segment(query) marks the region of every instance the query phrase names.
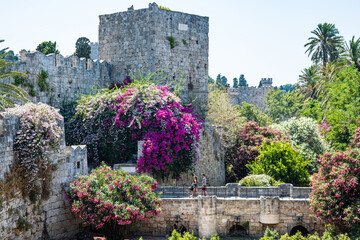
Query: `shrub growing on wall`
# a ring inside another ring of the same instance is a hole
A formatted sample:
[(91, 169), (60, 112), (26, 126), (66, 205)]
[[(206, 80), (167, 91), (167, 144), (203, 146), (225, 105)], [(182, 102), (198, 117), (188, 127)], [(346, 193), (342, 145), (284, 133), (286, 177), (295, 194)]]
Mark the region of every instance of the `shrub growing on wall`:
[(201, 126), (200, 120), (192, 114), (192, 109), (183, 105), (178, 97), (163, 86), (156, 86), (152, 84), (139, 84), (135, 82), (118, 89), (103, 91), (95, 95), (82, 97), (76, 108), (77, 114), (73, 122), (72, 133), (75, 143), (88, 144), (89, 159), (90, 163), (94, 164), (104, 161), (110, 164), (125, 162), (131, 159), (130, 155), (137, 152), (137, 141), (144, 140), (142, 155), (137, 162), (138, 170), (144, 172), (151, 172), (163, 176), (168, 176), (171, 172), (173, 177), (179, 177), (182, 172), (188, 171), (199, 157), (198, 148), (198, 143)]
[(63, 118), (56, 109), (48, 105), (41, 103), (36, 104), (32, 103), (27, 103), (27, 104), (6, 110), (8, 114), (13, 114), (19, 117), (19, 129), (14, 140), (14, 149), (17, 165), (24, 170), (27, 186), (24, 186), (27, 192), (42, 190), (40, 189), (43, 184), (48, 184), (51, 178), (47, 173), (51, 168), (48, 156), (50, 150), (58, 146), (61, 139), (62, 130), (58, 123), (63, 120)]
[(287, 121), (283, 122), (279, 124), (272, 125), (272, 127), (281, 131), (289, 134), (289, 138), (294, 146), (299, 150), (304, 159), (311, 160), (308, 166), (308, 170), (312, 173), (317, 171), (318, 163), (317, 158), (318, 160), (319, 155), (325, 153), (329, 148), (329, 147), (321, 135), (316, 121), (310, 118), (300, 117), (302, 118), (293, 118)]
[(279, 131), (269, 127), (260, 127), (258, 123), (252, 122), (246, 122), (243, 126), (236, 134), (235, 142), (234, 146), (230, 149), (226, 158), (226, 162), (227, 166), (231, 165), (234, 172), (236, 176), (235, 180), (239, 180), (247, 175), (249, 171), (246, 167), (246, 165), (254, 161), (259, 154), (259, 147), (263, 141), (275, 141), (286, 140), (286, 135)]
[(150, 216), (161, 214), (161, 200), (158, 194), (153, 191), (157, 188), (157, 184), (154, 179), (148, 176), (133, 176), (126, 172), (121, 170), (110, 170), (112, 169), (104, 164), (99, 167), (91, 171), (90, 175), (86, 175), (78, 177), (70, 184), (70, 188), (68, 198), (71, 204), (71, 211), (84, 220), (85, 224), (89, 224), (99, 229), (103, 229), (108, 238), (119, 237), (124, 229), (120, 226), (125, 226), (139, 220), (145, 220)]
[(360, 186), (359, 182), (360, 170), (360, 156), (358, 151), (352, 151), (330, 153), (326, 153), (319, 158), (320, 167), (318, 172), (313, 175), (311, 179), (311, 184), (313, 189), (310, 198), (311, 208), (318, 218), (323, 220), (328, 223), (336, 225), (339, 229), (346, 230), (349, 228), (355, 230), (360, 228)]
[(259, 151), (259, 155), (255, 161), (247, 165), (247, 166), (252, 174), (267, 174), (278, 180), (288, 183), (296, 184), (309, 182), (309, 174), (305, 166), (309, 163), (304, 160), (300, 154), (295, 148), (288, 143), (277, 142), (273, 143), (269, 143), (263, 142)]

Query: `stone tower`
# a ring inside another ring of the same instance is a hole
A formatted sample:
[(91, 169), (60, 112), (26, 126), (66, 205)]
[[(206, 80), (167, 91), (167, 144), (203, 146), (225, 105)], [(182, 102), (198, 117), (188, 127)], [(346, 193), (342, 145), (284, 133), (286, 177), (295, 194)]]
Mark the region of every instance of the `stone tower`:
[(165, 68), (163, 76), (169, 76), (168, 80), (179, 83), (182, 75), (182, 81), (184, 88), (183, 100), (187, 101), (195, 100), (194, 107), (198, 112), (206, 110), (208, 98), (208, 49), (209, 45), (208, 36), (209, 27), (208, 18), (169, 10), (160, 9), (156, 3), (151, 3), (147, 9), (134, 10), (133, 6), (128, 9), (128, 11), (104, 15), (99, 16), (100, 20), (99, 29), (99, 59), (105, 60), (113, 65), (111, 77), (113, 81), (121, 81), (132, 72), (137, 75), (139, 69), (146, 73)]

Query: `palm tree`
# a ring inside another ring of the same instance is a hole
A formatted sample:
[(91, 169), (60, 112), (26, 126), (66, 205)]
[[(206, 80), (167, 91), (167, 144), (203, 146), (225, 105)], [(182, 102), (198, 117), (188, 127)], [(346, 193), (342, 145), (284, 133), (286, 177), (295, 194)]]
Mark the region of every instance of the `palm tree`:
[(343, 42), (343, 37), (338, 35), (339, 33), (338, 29), (332, 24), (325, 23), (323, 24), (318, 24), (318, 28), (310, 33), (316, 35), (307, 39), (310, 41), (303, 46), (308, 48), (305, 53), (309, 52), (308, 53), (309, 57), (312, 54), (311, 59), (316, 64), (321, 61), (324, 67), (330, 61), (336, 60), (339, 56), (339, 50)]
[[(12, 84), (10, 84), (0, 83), (0, 111), (2, 111), (6, 108), (14, 106), (15, 102), (19, 100), (24, 101), (28, 101), (27, 97), (29, 96), (27, 92), (20, 88)], [(10, 54), (10, 53), (5, 51), (9, 48), (5, 48), (5, 49), (0, 50), (0, 79), (3, 78), (17, 76), (27, 77), (24, 73), (12, 71), (7, 71), (6, 68), (7, 67), (16, 63), (12, 62), (8, 62), (3, 58)], [(5, 40), (0, 40), (0, 43), (4, 41)]]
[(301, 75), (299, 75), (299, 78), (298, 82), (300, 86), (300, 87), (307, 97), (315, 98), (316, 88), (316, 86), (320, 76), (319, 75), (319, 67), (316, 65), (312, 65), (312, 66), (308, 68), (304, 68)]
[(350, 41), (349, 39), (349, 44), (345, 43), (345, 45), (346, 51), (345, 56), (349, 58), (351, 62), (353, 62), (356, 68), (360, 71), (360, 65), (359, 61), (360, 57), (360, 38), (358, 38), (355, 42), (355, 37), (354, 35)]

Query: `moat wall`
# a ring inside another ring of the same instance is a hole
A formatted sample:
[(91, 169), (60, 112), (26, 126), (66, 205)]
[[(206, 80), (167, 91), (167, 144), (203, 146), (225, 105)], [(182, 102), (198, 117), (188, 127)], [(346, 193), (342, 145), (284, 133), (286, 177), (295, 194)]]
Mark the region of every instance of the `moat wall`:
[[(219, 197), (213, 196), (207, 197), (187, 198), (180, 198), (166, 197), (171, 195), (173, 190), (159, 189), (168, 193), (163, 196), (163, 215), (152, 217), (148, 221), (139, 223), (133, 228), (137, 235), (146, 235), (159, 236), (170, 235), (173, 229), (189, 231), (201, 237), (209, 237), (216, 233), (223, 236), (241, 236), (260, 237), (264, 234), (266, 227), (274, 228), (281, 234), (290, 233), (295, 228), (303, 227), (310, 233), (318, 232), (320, 233), (324, 231), (324, 223), (317, 220), (312, 214), (310, 207), (308, 198), (303, 197), (309, 193), (309, 189), (303, 188), (294, 188), (291, 190), (285, 185), (285, 189), (277, 188), (243, 188), (231, 185), (222, 188), (229, 188), (228, 191), (237, 196)], [(295, 196), (288, 195), (294, 190)], [(214, 188), (209, 191), (214, 192)], [(240, 190), (235, 193), (235, 189)], [(249, 191), (248, 193), (241, 191)], [(256, 195), (256, 191), (260, 196)]]

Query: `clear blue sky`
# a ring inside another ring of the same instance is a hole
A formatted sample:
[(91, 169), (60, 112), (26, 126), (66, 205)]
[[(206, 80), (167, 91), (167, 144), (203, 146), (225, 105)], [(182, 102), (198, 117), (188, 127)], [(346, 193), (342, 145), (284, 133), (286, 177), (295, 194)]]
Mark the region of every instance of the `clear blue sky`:
[[(360, 38), (360, 0), (346, 0), (342, 1), (332, 0), (237, 0), (158, 0), (157, 4), (168, 7), (172, 10), (210, 17), (209, 75), (215, 78), (218, 73), (226, 76), (231, 83), (233, 78), (243, 74), (250, 85), (257, 86), (259, 81), (262, 77), (272, 77), (275, 85), (282, 85), (288, 83), (295, 83), (302, 69), (310, 66), (311, 62), (305, 53), (304, 45), (311, 36), (310, 32), (316, 28), (318, 23), (326, 22), (335, 24), (347, 41), (354, 35)], [(0, 48), (9, 47), (17, 53), (22, 49), (34, 50), (40, 42), (51, 40), (57, 42), (58, 48), (63, 55), (71, 55), (75, 49), (75, 43), (78, 37), (87, 37), (92, 41), (98, 41), (98, 15), (124, 11), (133, 4), (136, 9), (147, 8), (150, 1), (138, 0), (86, 0), (60, 0), (56, 1), (40, 0), (0, 0), (2, 10), (0, 15), (1, 29), (0, 39), (5, 39)]]

